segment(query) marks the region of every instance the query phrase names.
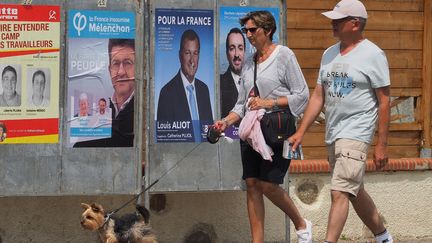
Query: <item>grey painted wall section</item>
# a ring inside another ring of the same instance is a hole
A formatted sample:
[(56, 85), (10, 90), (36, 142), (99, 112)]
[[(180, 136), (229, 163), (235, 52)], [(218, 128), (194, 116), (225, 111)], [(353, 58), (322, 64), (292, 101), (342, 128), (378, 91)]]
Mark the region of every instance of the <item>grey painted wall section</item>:
[[(207, 143), (155, 143), (155, 132), (153, 128), (155, 127), (155, 106), (154, 102), (157, 102), (154, 97), (154, 69), (153, 62), (150, 61), (150, 102), (149, 106), (150, 111), (148, 136), (149, 152), (148, 160), (149, 162), (148, 168), (149, 174), (146, 184), (148, 185), (160, 178), (160, 180), (151, 190), (151, 192), (199, 191), (240, 190), (243, 188), (241, 179), (242, 173), (242, 168), (240, 156), (240, 146), (238, 140), (231, 144), (221, 141), (214, 145)], [(219, 58), (226, 58), (224, 57), (219, 57), (219, 6), (272, 7), (277, 7), (281, 10), (284, 9), (283, 1), (277, 0), (262, 1), (254, 0), (190, 0), (186, 1), (178, 0), (150, 1), (149, 9), (153, 10), (150, 17), (152, 28), (150, 34), (150, 57), (154, 57), (154, 41), (155, 37), (154, 28), (154, 9), (159, 8), (214, 9), (214, 17), (215, 79), (215, 99), (214, 114), (215, 119), (220, 119), (219, 104)], [(282, 30), (285, 23), (285, 12), (281, 11), (280, 21), (282, 26), (277, 26), (281, 37), (281, 41), (284, 41)]]
[[(32, 5), (61, 5), (61, 34), (60, 101), (60, 144), (26, 144), (12, 145), (8, 144), (0, 146), (0, 196), (29, 195), (89, 195), (112, 194), (133, 194), (139, 191), (141, 183), (141, 148), (148, 152), (148, 175), (145, 183), (149, 184), (160, 177), (160, 182), (152, 188), (152, 192), (175, 191), (193, 191), (238, 190), (242, 188), (241, 176), (242, 172), (238, 140), (232, 144), (221, 142), (216, 145), (206, 143), (196, 144), (191, 143), (161, 144), (154, 144), (154, 111), (153, 88), (154, 68), (153, 64), (154, 56), (153, 48), (154, 40), (154, 8), (181, 8), (214, 9), (215, 68), (219, 65), (218, 49), (218, 10), (220, 6), (246, 6), (279, 7), (282, 11), (282, 1), (277, 0), (263, 1), (254, 0), (240, 1), (193, 0), (189, 1), (117, 0), (108, 0), (106, 9), (97, 7), (97, 0), (86, 1), (74, 0), (33, 0)], [(136, 90), (143, 91), (145, 86), (148, 93), (143, 98), (143, 92), (135, 92), (135, 148), (84, 148), (74, 149), (66, 147), (66, 121), (63, 110), (66, 105), (67, 78), (67, 41), (66, 30), (67, 10), (71, 9), (133, 11), (136, 16), (136, 86)], [(218, 69), (215, 69), (215, 117), (219, 118)], [(150, 121), (147, 125), (147, 139), (143, 145), (142, 141), (146, 137), (142, 133), (144, 116)], [(5, 1), (11, 4), (22, 4), (21, 0)], [(145, 99), (148, 113), (143, 114)], [(144, 22), (144, 15), (148, 15), (150, 21)], [(281, 24), (284, 25), (284, 19), (281, 12)], [(145, 58), (149, 64), (144, 69)]]
[[(81, 202), (91, 203), (96, 202), (102, 204), (104, 208), (114, 210), (122, 205), (132, 196), (120, 195), (113, 196), (72, 196), (50, 197), (0, 197), (0, 238), (3, 243), (29, 242), (36, 243), (100, 243), (97, 233), (82, 229), (79, 222), (83, 210), (80, 206)], [(207, 224), (213, 227), (219, 243), (228, 243), (235, 242), (242, 243), (251, 241), (246, 205), (246, 193), (239, 191), (233, 192), (189, 193), (167, 193), (166, 208), (159, 212), (151, 211), (150, 222), (157, 236), (160, 243), (180, 243), (191, 230), (198, 224)], [(396, 239), (398, 243), (432, 243), (432, 231), (430, 197), (432, 193), (432, 170), (427, 171), (409, 171), (366, 173), (365, 180), (365, 187), (375, 202), (381, 214), (387, 221), (386, 225)], [(302, 214), (314, 224), (313, 232), (314, 242), (323, 242), (326, 232), (328, 213), (330, 209), (330, 174), (297, 174), (290, 176), (290, 190), (292, 199)], [(265, 242), (285, 242), (284, 221), (282, 211), (265, 198), (266, 209), (265, 228)], [(373, 242), (373, 238), (351, 207), (343, 233), (348, 241), (338, 241), (345, 243), (358, 243)], [(320, 190), (317, 199), (311, 204), (304, 204), (295, 193), (303, 180), (313, 180), (320, 184)], [(133, 204), (129, 205), (118, 213), (120, 215), (134, 212)], [(297, 242), (294, 230), (291, 230), (292, 242)]]
[[(61, 61), (60, 72), (60, 144), (37, 144), (33, 145), (27, 144), (12, 145), (8, 144), (0, 146), (0, 196), (25, 195), (87, 195), (110, 194), (133, 194), (139, 190), (141, 182), (141, 146), (142, 117), (143, 109), (141, 92), (135, 92), (135, 139), (133, 148), (83, 148), (75, 149), (66, 147), (66, 133), (64, 113), (63, 109), (66, 103), (67, 78), (67, 55), (66, 18), (67, 10), (76, 9), (126, 11), (133, 11), (136, 16), (136, 54), (136, 90), (142, 90), (143, 84), (143, 55), (139, 55), (143, 52), (143, 6), (139, 1), (127, 0), (108, 0), (106, 8), (97, 8), (97, 0), (86, 1), (74, 0), (63, 1), (55, 0), (36, 0), (31, 3), (37, 5), (61, 5), (61, 44), (60, 57)], [(20, 0), (5, 2), (12, 4), (22, 4)]]

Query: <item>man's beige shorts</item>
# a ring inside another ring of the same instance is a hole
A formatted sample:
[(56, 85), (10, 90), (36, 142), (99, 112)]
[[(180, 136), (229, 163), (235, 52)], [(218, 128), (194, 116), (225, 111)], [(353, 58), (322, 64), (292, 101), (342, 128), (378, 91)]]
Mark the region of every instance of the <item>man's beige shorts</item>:
[(363, 178), (365, 173), (367, 153), (369, 144), (351, 139), (337, 139), (335, 142), (327, 146), (331, 171), (331, 190), (347, 192), (356, 197), (361, 188), (363, 188)]

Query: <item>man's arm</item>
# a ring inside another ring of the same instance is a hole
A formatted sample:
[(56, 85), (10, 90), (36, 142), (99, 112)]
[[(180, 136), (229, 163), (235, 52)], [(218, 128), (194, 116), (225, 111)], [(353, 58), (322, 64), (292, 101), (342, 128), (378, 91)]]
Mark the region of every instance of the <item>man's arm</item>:
[(377, 97), (379, 106), (378, 111), (378, 137), (376, 145), (373, 159), (377, 169), (381, 169), (387, 164), (388, 160), (388, 138), (390, 118), (390, 86), (387, 86), (375, 89), (376, 97)]
[(314, 121), (321, 111), (323, 107), (324, 103), (324, 89), (322, 85), (317, 84), (312, 95), (310, 99), (302, 120), (301, 124), (296, 133), (292, 136), (288, 138), (289, 142), (293, 144), (292, 148), (293, 152), (301, 142), (304, 135), (307, 130)]

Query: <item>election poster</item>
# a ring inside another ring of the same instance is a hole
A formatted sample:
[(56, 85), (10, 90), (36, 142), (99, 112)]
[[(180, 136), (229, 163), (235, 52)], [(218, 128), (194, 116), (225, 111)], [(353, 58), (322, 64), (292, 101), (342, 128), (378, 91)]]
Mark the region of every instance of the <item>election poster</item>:
[(205, 141), (205, 136), (209, 125), (213, 124), (214, 112), (214, 37), (214, 23), (213, 10), (175, 9), (168, 9), (156, 8), (155, 13), (155, 81), (154, 85), (155, 123), (155, 143), (176, 142), (186, 142), (199, 143)]
[[(237, 100), (239, 90), (241, 83), (241, 78), (240, 76), (241, 70), (247, 58), (251, 56), (255, 53), (255, 48), (251, 45), (247, 39), (246, 34), (242, 33), (239, 19), (245, 16), (250, 12), (260, 10), (268, 10), (274, 17), (276, 22), (276, 26), (279, 27), (279, 8), (233, 7), (224, 6), (220, 7), (219, 34), (219, 68), (220, 78), (219, 82), (220, 92), (220, 113), (222, 118), (227, 116), (234, 106)], [(239, 139), (238, 132), (239, 123), (229, 126), (225, 131), (225, 136), (235, 139)], [(273, 42), (278, 43), (279, 38), (278, 33), (279, 29), (278, 28), (273, 37)]]
[(59, 6), (43, 6), (33, 5), (29, 6), (8, 4), (0, 4), (0, 71), (2, 76), (0, 84), (0, 144), (58, 143), (59, 119), (60, 38), (60, 22), (61, 18)]
[(67, 107), (66, 111), (69, 147), (132, 147), (134, 138), (134, 105), (135, 83), (135, 17), (133, 12), (102, 11), (86, 10), (68, 10), (68, 70)]

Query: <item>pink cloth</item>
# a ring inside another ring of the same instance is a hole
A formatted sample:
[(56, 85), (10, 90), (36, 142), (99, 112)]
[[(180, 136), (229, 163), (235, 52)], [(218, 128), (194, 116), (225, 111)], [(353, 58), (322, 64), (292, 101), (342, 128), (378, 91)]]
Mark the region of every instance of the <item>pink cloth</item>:
[(239, 137), (244, 141), (248, 142), (249, 146), (250, 144), (254, 150), (261, 154), (262, 157), (266, 160), (272, 161), (272, 155), (274, 155), (273, 151), (270, 146), (267, 145), (263, 136), (260, 125), (260, 121), (263, 116), (265, 112), (264, 108), (259, 110), (252, 110), (247, 112), (241, 122), (239, 128)]

